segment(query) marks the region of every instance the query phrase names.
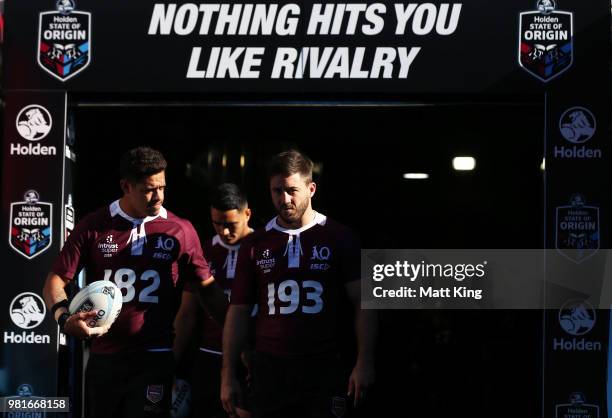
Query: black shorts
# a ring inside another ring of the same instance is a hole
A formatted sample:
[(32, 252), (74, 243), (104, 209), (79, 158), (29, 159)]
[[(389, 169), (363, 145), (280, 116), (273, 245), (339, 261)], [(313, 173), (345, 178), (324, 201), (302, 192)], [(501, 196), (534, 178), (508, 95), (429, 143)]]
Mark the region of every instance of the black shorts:
[[(224, 410), (220, 398), (220, 380), (222, 364), (222, 355), (199, 350), (196, 356), (194, 370), (192, 392), (192, 406), (195, 418), (224, 418), (228, 416)], [(238, 379), (242, 388), (243, 399), (239, 401), (237, 406), (242, 409), (249, 411), (250, 395), (248, 387), (246, 383), (246, 370), (241, 367), (238, 373)]]
[(141, 417), (154, 418), (165, 418), (170, 416), (171, 399), (175, 365), (172, 352), (148, 352), (108, 354), (91, 354), (88, 361), (86, 373), (86, 418), (113, 418), (117, 417), (136, 418)]
[(288, 359), (276, 357), (265, 353), (256, 353), (254, 362), (252, 387), (253, 391), (253, 418), (344, 418), (349, 416), (351, 402), (347, 396), (348, 378), (341, 365), (338, 356), (332, 355), (318, 358), (298, 359)]

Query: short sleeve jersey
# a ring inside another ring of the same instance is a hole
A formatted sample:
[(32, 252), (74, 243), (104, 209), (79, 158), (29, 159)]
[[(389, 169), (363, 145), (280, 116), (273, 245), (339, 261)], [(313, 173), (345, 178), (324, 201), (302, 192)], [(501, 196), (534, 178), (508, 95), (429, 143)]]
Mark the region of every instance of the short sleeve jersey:
[(86, 271), (88, 282), (103, 280), (112, 280), (122, 292), (123, 302), (121, 312), (107, 334), (92, 340), (91, 352), (96, 353), (111, 353), (144, 350), (169, 350), (172, 344), (172, 325), (176, 308), (176, 289), (179, 279), (200, 281), (207, 280), (210, 276), (209, 267), (203, 255), (199, 239), (191, 223), (162, 208), (158, 216), (141, 219), (132, 218), (120, 209), (119, 200), (88, 215), (78, 224), (62, 249), (52, 268), (53, 272), (64, 278), (73, 279), (83, 267)]
[(255, 349), (259, 351), (282, 357), (295, 358), (329, 354), (337, 350), (338, 322), (340, 299), (346, 283), (360, 279), (360, 244), (354, 233), (348, 228), (317, 213), (313, 221), (299, 229), (293, 230), (283, 228), (273, 219), (262, 229), (245, 238), (241, 247), (231, 301), (232, 304), (257, 304), (259, 308), (255, 330)]

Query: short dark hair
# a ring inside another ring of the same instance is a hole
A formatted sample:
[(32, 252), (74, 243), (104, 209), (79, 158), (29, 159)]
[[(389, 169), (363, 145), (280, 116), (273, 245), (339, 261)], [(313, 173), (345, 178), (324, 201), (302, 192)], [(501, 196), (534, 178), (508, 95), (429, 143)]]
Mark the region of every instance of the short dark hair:
[(167, 162), (161, 152), (146, 146), (141, 146), (132, 149), (123, 154), (120, 161), (120, 174), (121, 178), (133, 182), (137, 182), (141, 181), (147, 177), (161, 172), (165, 170), (167, 166)]
[(268, 166), (268, 177), (271, 178), (277, 175), (288, 177), (294, 174), (299, 173), (304, 179), (306, 183), (312, 182), (313, 174), (313, 163), (311, 159), (304, 154), (296, 150), (292, 149), (287, 151), (282, 152), (274, 156), (271, 160)]
[(248, 207), (248, 202), (246, 196), (235, 183), (224, 183), (214, 188), (211, 199), (211, 207), (221, 211), (227, 211), (237, 209), (235, 210), (242, 211)]

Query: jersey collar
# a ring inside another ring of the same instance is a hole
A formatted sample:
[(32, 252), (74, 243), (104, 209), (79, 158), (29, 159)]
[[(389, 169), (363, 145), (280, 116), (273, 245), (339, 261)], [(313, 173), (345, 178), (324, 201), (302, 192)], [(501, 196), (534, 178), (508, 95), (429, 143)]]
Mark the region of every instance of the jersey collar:
[(212, 245), (219, 245), (224, 248), (230, 250), (235, 250), (239, 249), (241, 243), (233, 245), (229, 245), (222, 241), (219, 235), (218, 234), (213, 237), (212, 241)]
[(277, 221), (278, 216), (274, 217), (266, 226), (266, 231), (269, 231), (273, 229), (282, 232), (292, 235), (300, 234), (302, 232), (307, 230), (316, 225), (325, 225), (327, 219), (325, 215), (324, 215), (315, 211), (315, 215), (312, 221), (298, 229), (293, 229), (285, 228), (279, 225)]
[(155, 216), (148, 216), (145, 218), (134, 218), (125, 213), (121, 208), (118, 199), (110, 204), (109, 208), (111, 216), (112, 217), (119, 215), (130, 222), (139, 224), (148, 222), (160, 217), (167, 220), (167, 212), (165, 208), (161, 207), (159, 214)]

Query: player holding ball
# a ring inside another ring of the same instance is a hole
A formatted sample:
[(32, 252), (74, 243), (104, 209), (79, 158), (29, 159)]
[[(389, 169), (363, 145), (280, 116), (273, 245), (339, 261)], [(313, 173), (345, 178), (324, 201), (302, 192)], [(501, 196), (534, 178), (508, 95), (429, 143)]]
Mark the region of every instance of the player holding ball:
[[(120, 168), (122, 197), (83, 218), (69, 237), (46, 280), (43, 293), (46, 302), (64, 334), (83, 339), (93, 336), (86, 374), (86, 413), (88, 417), (169, 417), (174, 368), (172, 344), (177, 281), (191, 281), (204, 305), (215, 319), (222, 323), (227, 305), (225, 295), (212, 276), (203, 255), (199, 239), (191, 223), (174, 215), (163, 207), (166, 182), (165, 177), (166, 161), (160, 152), (147, 147), (139, 147), (129, 151), (121, 157)], [(83, 267), (86, 271), (88, 282), (103, 280), (113, 281), (121, 292), (123, 302), (119, 316), (111, 327), (88, 327), (87, 321), (99, 314), (95, 311), (69, 314), (65, 287)]]

